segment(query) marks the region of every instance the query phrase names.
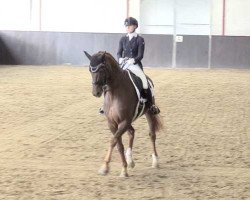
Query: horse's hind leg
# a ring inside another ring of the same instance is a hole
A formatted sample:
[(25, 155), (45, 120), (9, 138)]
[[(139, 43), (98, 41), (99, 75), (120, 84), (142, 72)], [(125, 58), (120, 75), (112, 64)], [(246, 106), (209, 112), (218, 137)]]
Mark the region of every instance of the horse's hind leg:
[(129, 141), (129, 146), (126, 152), (126, 160), (129, 168), (134, 168), (135, 166), (135, 164), (132, 157), (132, 152), (134, 137), (134, 133), (135, 131), (133, 127), (131, 125), (128, 129)]
[(148, 122), (149, 127), (150, 131), (149, 129), (149, 134), (152, 144), (153, 148), (152, 161), (152, 166), (153, 168), (157, 168), (159, 167), (158, 160), (158, 156), (156, 148), (156, 144), (155, 143), (156, 139), (155, 128), (153, 118), (152, 114), (148, 113), (146, 113), (146, 117)]

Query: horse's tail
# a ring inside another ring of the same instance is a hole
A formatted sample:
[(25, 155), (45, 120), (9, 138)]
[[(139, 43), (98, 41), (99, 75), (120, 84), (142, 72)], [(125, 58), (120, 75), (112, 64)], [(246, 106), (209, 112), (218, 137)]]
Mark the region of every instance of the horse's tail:
[(148, 112), (148, 115), (147, 115), (152, 124), (152, 128), (156, 131), (155, 132), (161, 131), (159, 130), (163, 129), (163, 125), (162, 121), (161, 116), (157, 114), (157, 115), (152, 114)]

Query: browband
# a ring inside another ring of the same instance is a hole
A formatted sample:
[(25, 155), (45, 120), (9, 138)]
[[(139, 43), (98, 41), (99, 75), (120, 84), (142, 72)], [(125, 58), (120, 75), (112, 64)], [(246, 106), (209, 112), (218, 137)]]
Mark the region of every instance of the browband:
[(106, 65), (104, 63), (100, 63), (100, 64), (94, 67), (90, 65), (89, 67), (91, 72), (94, 73), (95, 73), (102, 67)]

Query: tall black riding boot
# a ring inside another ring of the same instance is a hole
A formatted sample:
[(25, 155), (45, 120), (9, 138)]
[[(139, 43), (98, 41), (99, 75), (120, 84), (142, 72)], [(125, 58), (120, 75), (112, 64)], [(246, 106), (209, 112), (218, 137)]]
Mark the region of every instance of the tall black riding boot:
[(147, 100), (147, 104), (148, 104), (150, 108), (153, 103), (152, 94), (150, 88), (147, 89), (144, 89), (144, 92)]
[(160, 112), (159, 108), (153, 103), (153, 99), (152, 94), (150, 88), (146, 89), (144, 89), (143, 92), (145, 94), (146, 98), (148, 101), (147, 103), (149, 107), (149, 111), (153, 114), (159, 114)]
[(145, 99), (146, 102), (148, 98), (147, 89), (143, 89), (141, 92), (141, 96), (144, 100)]

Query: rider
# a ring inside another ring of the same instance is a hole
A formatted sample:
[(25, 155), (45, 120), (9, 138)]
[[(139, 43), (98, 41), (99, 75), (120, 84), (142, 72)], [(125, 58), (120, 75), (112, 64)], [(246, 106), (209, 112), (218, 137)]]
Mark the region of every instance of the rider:
[(136, 33), (136, 29), (138, 28), (138, 22), (135, 18), (131, 17), (127, 17), (129, 18), (126, 18), (124, 24), (126, 28), (127, 34), (120, 39), (119, 46), (117, 54), (119, 63), (122, 68), (131, 70), (132, 72), (142, 80), (143, 88), (142, 94), (142, 98), (147, 99), (150, 106), (150, 110), (155, 114), (157, 114), (160, 112), (158, 107), (156, 107), (153, 103), (151, 91), (148, 85), (147, 81), (146, 76), (143, 71), (143, 67), (141, 61), (143, 57), (144, 53), (145, 45), (144, 38), (140, 36)]

